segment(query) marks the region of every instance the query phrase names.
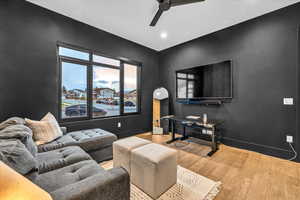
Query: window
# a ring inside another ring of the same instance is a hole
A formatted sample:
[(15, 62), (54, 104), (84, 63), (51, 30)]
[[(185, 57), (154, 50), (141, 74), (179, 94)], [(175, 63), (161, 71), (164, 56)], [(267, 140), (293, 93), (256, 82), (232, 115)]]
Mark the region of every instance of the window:
[(137, 76), (138, 76), (137, 66), (128, 64), (125, 64), (124, 67), (124, 112), (127, 113), (132, 113), (137, 112), (138, 92), (137, 88), (138, 82)]
[(120, 115), (120, 70), (116, 69), (98, 66), (94, 66), (93, 69), (93, 107), (98, 110), (93, 110), (93, 117), (102, 116), (116, 116)]
[(95, 55), (93, 55), (93, 61), (99, 63), (110, 65), (115, 66), (120, 66), (120, 62), (121, 64), (120, 60), (113, 59), (101, 56)]
[(63, 47), (59, 47), (59, 54), (60, 56), (64, 56), (68, 57), (73, 58), (84, 60), (89, 60), (89, 53), (76, 50)]
[(62, 118), (85, 117), (87, 116), (87, 66), (71, 63), (66, 62), (62, 62), (61, 67), (62, 65), (62, 90), (61, 99), (62, 103), (61, 104)]
[(139, 113), (140, 107), (140, 88), (139, 83), (141, 66), (137, 62), (102, 56), (91, 51), (86, 50), (82, 50), (64, 45), (58, 45), (58, 55), (61, 74), (60, 76), (61, 90), (59, 100), (61, 102), (59, 107), (60, 111), (60, 119), (65, 120), (79, 120), (127, 115)]

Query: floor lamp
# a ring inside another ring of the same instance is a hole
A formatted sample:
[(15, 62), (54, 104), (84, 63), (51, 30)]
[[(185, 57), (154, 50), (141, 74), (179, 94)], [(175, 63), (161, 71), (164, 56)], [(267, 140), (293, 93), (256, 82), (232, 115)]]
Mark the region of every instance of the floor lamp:
[[(163, 113), (168, 115), (169, 105), (169, 94), (166, 88), (161, 87), (156, 89), (155, 89), (153, 93), (153, 129), (152, 133), (155, 134), (163, 134), (164, 132), (164, 130), (161, 125), (161, 116), (163, 108), (164, 110), (167, 109), (167, 113)], [(167, 105), (162, 105), (162, 104), (166, 104)], [(168, 108), (165, 108), (166, 107)]]

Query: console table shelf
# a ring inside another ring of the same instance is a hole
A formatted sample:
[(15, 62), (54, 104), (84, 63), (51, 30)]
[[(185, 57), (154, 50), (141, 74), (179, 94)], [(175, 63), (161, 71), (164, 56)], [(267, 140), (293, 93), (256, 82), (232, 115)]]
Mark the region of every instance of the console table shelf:
[[(195, 119), (188, 119), (181, 117), (171, 116), (167, 116), (162, 118), (162, 120), (169, 120), (171, 124), (172, 139), (166, 142), (169, 144), (178, 140), (185, 140), (189, 137), (186, 133), (186, 127), (195, 128), (200, 128), (201, 131), (202, 129), (212, 132), (209, 135), (211, 139), (210, 146), (211, 146), (211, 150), (208, 154), (208, 156), (212, 156), (218, 149), (218, 139), (216, 130), (218, 129), (216, 128), (224, 122), (220, 120), (208, 120), (208, 122), (203, 124), (202, 119), (193, 120)], [(178, 123), (183, 126), (183, 132), (182, 137), (176, 137), (175, 130), (175, 128), (177, 123)], [(200, 135), (203, 135), (203, 132), (199, 132)]]

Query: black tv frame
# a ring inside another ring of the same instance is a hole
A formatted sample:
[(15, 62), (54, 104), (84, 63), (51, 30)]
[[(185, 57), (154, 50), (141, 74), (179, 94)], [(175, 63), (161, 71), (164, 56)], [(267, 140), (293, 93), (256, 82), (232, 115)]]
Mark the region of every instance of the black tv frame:
[[(231, 60), (223, 60), (225, 61), (211, 63), (192, 67), (185, 68), (178, 70), (175, 71), (175, 89), (176, 101), (180, 103), (192, 104), (196, 104), (204, 102), (205, 105), (206, 104), (220, 104), (220, 102), (228, 100), (231, 100), (233, 97), (233, 61)], [(205, 97), (187, 98), (178, 98), (177, 78), (177, 74), (185, 70), (202, 67), (209, 65), (221, 64), (222, 63), (230, 61), (231, 79), (231, 85), (230, 90), (231, 88), (231, 93), (230, 97)], [(212, 102), (210, 103), (205, 103), (206, 102)]]

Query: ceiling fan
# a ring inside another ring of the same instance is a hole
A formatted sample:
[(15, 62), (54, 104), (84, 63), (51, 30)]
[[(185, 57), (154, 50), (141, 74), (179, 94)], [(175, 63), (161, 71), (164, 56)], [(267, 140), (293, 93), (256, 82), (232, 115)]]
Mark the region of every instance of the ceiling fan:
[(161, 16), (163, 12), (169, 10), (171, 7), (183, 5), (194, 3), (202, 2), (206, 0), (157, 0), (159, 4), (159, 9), (153, 19), (150, 25), (151, 26), (155, 26)]

